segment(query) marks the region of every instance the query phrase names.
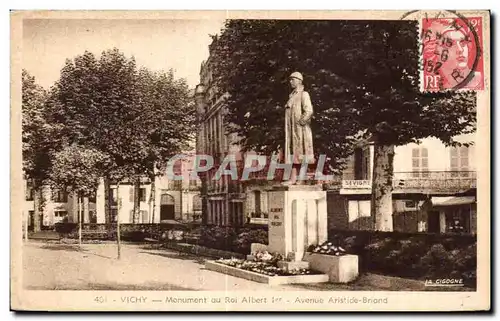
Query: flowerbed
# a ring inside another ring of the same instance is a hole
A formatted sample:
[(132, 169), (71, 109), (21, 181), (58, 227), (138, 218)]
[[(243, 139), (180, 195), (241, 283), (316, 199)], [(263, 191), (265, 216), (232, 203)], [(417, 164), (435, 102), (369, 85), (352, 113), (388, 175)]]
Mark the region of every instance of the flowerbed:
[(217, 263), (240, 269), (257, 273), (269, 276), (285, 276), (302, 275), (306, 275), (319, 274), (313, 271), (305, 269), (286, 270), (278, 267), (269, 262), (259, 261), (252, 261), (240, 259), (230, 258), (232, 259), (219, 259), (215, 261)]
[(347, 253), (347, 251), (339, 245), (335, 245), (331, 242), (327, 241), (317, 246), (313, 245), (309, 247), (308, 251), (311, 252), (321, 254), (336, 256), (340, 256), (348, 254)]

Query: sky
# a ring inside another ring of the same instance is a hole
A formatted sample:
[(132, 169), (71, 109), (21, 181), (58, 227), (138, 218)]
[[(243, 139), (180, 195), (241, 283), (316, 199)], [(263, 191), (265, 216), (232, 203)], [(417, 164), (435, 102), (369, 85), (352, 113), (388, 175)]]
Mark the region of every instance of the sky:
[(209, 35), (220, 33), (224, 20), (164, 20), (129, 19), (125, 20), (109, 19), (31, 19), (24, 21), (23, 30), (23, 67), (36, 79), (37, 83), (47, 89), (57, 80), (66, 58), (72, 59), (87, 50), (99, 56), (102, 51), (116, 47), (128, 57), (135, 56), (138, 67), (143, 66), (153, 70), (168, 70), (173, 67), (176, 78), (185, 78), (192, 89), (199, 83), (200, 64), (208, 58), (208, 46), (212, 41)]

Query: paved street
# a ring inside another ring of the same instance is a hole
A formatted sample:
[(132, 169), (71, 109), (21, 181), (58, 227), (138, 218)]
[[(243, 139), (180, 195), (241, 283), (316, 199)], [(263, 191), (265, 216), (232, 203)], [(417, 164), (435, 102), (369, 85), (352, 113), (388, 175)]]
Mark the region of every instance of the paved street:
[(134, 245), (126, 244), (122, 246), (122, 257), (120, 261), (116, 260), (116, 244), (84, 244), (81, 251), (77, 245), (30, 243), (25, 246), (23, 251), (24, 285), (30, 289), (113, 290), (177, 290), (181, 291), (194, 290), (269, 290), (269, 285), (254, 282), (210, 271), (204, 270), (203, 259), (196, 257), (164, 249), (156, 250), (147, 245)]
[(259, 290), (321, 290), (325, 291), (340, 290), (432, 290), (424, 287), (423, 282), (419, 281), (371, 274), (362, 275), (354, 284), (348, 285), (324, 284), (271, 286), (206, 270), (203, 264), (204, 258), (198, 257), (164, 249), (156, 249), (150, 245), (138, 245), (126, 244), (122, 245), (122, 257), (120, 261), (116, 260), (116, 244), (112, 243), (98, 244), (84, 244), (81, 249), (76, 245), (47, 243), (31, 241), (23, 246), (23, 284), (28, 289), (53, 290), (176, 290), (180, 291), (197, 290), (236, 291)]

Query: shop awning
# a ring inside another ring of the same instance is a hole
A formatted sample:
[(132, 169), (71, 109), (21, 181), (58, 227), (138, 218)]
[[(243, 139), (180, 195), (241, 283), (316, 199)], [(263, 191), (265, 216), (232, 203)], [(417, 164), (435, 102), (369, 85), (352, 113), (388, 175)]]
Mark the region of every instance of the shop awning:
[(433, 206), (451, 206), (466, 205), (476, 203), (476, 197), (474, 196), (456, 196), (454, 197), (432, 197), (432, 202)]

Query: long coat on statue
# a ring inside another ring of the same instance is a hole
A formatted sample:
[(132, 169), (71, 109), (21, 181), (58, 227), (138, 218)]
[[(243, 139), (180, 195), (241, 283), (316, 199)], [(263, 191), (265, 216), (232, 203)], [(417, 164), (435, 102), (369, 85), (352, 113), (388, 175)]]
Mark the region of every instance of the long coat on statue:
[[(313, 114), (313, 108), (309, 94), (301, 88), (297, 88), (289, 95), (289, 99), (286, 105), (285, 112), (285, 162), (288, 163), (301, 164), (304, 157), (307, 157), (307, 163), (312, 164), (315, 162), (314, 157), (312, 131), (310, 125), (311, 118)], [(303, 126), (299, 124), (300, 119), (306, 123)]]

